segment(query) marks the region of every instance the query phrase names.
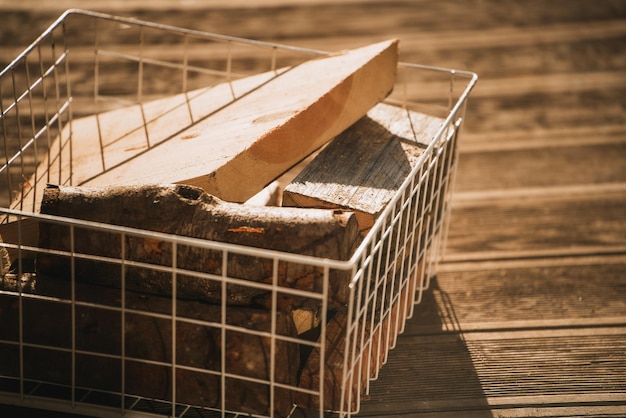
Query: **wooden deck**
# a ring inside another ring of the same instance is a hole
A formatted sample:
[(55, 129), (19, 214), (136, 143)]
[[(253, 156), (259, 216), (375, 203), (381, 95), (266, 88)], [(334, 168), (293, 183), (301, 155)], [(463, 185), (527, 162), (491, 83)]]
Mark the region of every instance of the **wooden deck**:
[[(394, 36), (401, 40), (401, 60), (478, 72), (480, 79), (470, 99), (460, 145), (461, 155), (447, 249), (442, 264), (369, 394), (358, 417), (482, 417), (626, 416), (626, 2), (605, 0), (457, 1), (450, 0), (301, 2), (282, 0), (249, 1), (217, 2), (214, 8), (200, 8), (197, 2), (133, 1), (104, 6), (105, 2), (82, 2), (80, 6), (169, 24), (332, 51)], [(57, 10), (80, 2), (23, 0), (19, 7), (0, 0), (1, 20), (17, 23), (0, 27), (0, 60), (5, 61), (26, 45), (59, 14)]]

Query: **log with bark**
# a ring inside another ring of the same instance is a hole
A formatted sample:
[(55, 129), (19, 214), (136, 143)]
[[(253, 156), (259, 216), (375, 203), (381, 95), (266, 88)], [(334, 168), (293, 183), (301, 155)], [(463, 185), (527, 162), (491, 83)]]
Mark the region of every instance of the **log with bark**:
[[(296, 337), (296, 330), (289, 314), (239, 306), (224, 307), (193, 301), (176, 301), (176, 322), (172, 318), (172, 299), (128, 291), (122, 296), (121, 290), (83, 283), (74, 283), (75, 304), (69, 304), (70, 289), (67, 281), (48, 278), (38, 285), (37, 295), (50, 297), (36, 300), (25, 296), (19, 304), (17, 295), (0, 295), (0, 334), (3, 340), (18, 343), (20, 336), (18, 330), (18, 309), (22, 309), (24, 379), (66, 385), (72, 384), (72, 369), (75, 370), (75, 384), (79, 387), (108, 392), (124, 392), (128, 395), (171, 401), (174, 393), (172, 382), (175, 377), (176, 402), (254, 414), (270, 414), (272, 395), (275, 416), (286, 417), (293, 406), (294, 390), (271, 386), (275, 384), (297, 386), (299, 361), (299, 345), (286, 339)], [(20, 378), (20, 370), (13, 365), (20, 364), (18, 344), (2, 344), (0, 348), (3, 360), (0, 365), (0, 375)], [(71, 351), (73, 343), (76, 351), (73, 369)], [(221, 373), (228, 374), (222, 387)], [(276, 338), (268, 338), (273, 326)]]
[[(263, 207), (224, 202), (195, 187), (180, 185), (159, 185), (103, 188), (84, 188), (51, 186), (45, 190), (41, 213), (138, 228), (145, 230), (317, 257), (341, 260), (349, 259), (360, 239), (356, 220), (352, 213), (339, 210), (317, 210), (293, 208)], [(224, 263), (225, 254), (220, 250), (198, 246), (178, 244), (176, 249), (177, 287), (176, 295), (181, 298), (221, 304), (222, 294), (221, 275), (252, 282), (249, 287), (244, 283), (228, 285), (226, 292), (228, 304), (267, 306), (271, 303), (271, 292), (253, 284), (272, 284), (274, 272), (279, 287), (322, 293), (323, 289), (323, 268), (298, 262), (281, 261), (274, 265), (273, 259), (229, 252)], [(68, 226), (43, 221), (39, 226), (41, 248), (69, 251), (73, 248), (76, 253), (112, 258), (111, 262), (74, 257), (73, 270), (77, 280), (116, 287), (121, 285), (121, 265), (112, 260), (122, 259), (157, 266), (172, 266), (172, 244), (157, 237), (125, 235), (123, 244), (120, 235), (76, 226), (72, 235)], [(125, 265), (125, 280), (127, 289), (162, 295), (172, 295), (172, 273), (146, 267)], [(37, 271), (40, 276), (69, 277), (72, 265), (69, 257), (41, 251), (37, 257)], [(340, 310), (347, 304), (349, 271), (330, 270), (328, 303)], [(278, 301), (287, 310), (306, 303), (320, 304), (320, 300), (305, 300), (279, 290)], [(205, 273), (199, 278), (194, 272)]]

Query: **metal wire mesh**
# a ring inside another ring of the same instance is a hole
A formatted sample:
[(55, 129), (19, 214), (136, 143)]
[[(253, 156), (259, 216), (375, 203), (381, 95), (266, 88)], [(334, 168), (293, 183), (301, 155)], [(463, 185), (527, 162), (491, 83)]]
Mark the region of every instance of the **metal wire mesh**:
[[(420, 157), (420, 161), (352, 255), (344, 261), (216, 242), (114, 225), (39, 214), (38, 184), (80, 185), (82, 180), (73, 176), (72, 127), (86, 117), (121, 108), (140, 113), (139, 131), (150, 148), (176, 133), (151, 127), (165, 114), (146, 114), (144, 103), (180, 94), (191, 124), (207, 115), (193, 113), (188, 104), (195, 93), (214, 85), (293, 66), (324, 52), (229, 37), (85, 11), (69, 10), (0, 73), (0, 127), (5, 157), (0, 168), (0, 196), (2, 268), (0, 344), (0, 402), (101, 416), (125, 414), (133, 416), (323, 416), (330, 409), (342, 417), (357, 414), (361, 400), (383, 364), (436, 269), (440, 249), (445, 245), (450, 197), (458, 158), (456, 148), (467, 98), (477, 78), (473, 73), (402, 63), (398, 66), (398, 82), (387, 103), (443, 118), (441, 126)], [(279, 303), (284, 298), (307, 299), (320, 307), (315, 336), (294, 333)], [(336, 281), (342, 280), (348, 295), (343, 302), (340, 367), (327, 366), (335, 352), (327, 344), (331, 325), (338, 315), (333, 309)], [(315, 382), (307, 387), (297, 383), (302, 367), (284, 372), (285, 362), (316, 352), (319, 359)], [(118, 163), (107, 160), (111, 126), (98, 116), (93, 130), (100, 146), (95, 151), (101, 172)], [(266, 295), (266, 305), (241, 312), (227, 302), (235, 288)], [(263, 264), (267, 276), (256, 281), (232, 274), (230, 264), (235, 257)], [(181, 296), (190, 280), (212, 289), (218, 302), (187, 300)], [(134, 256), (133, 247), (157, 242), (167, 255), (163, 262), (140, 260)], [(304, 289), (284, 284), (281, 273), (288, 269), (303, 270), (313, 278), (311, 287)], [(137, 292), (136, 272), (160, 277), (162, 288), (156, 293)], [(243, 349), (260, 351), (267, 364), (260, 368), (246, 368), (246, 360), (228, 357)], [(61, 261), (66, 270), (58, 277), (42, 277), (39, 270), (45, 257)], [(187, 265), (184, 257), (192, 251), (216, 262), (211, 270)], [(43, 229), (68, 238), (63, 245), (48, 246), (37, 237)], [(96, 252), (84, 243), (96, 236), (108, 241), (110, 252)], [(89, 282), (93, 271), (110, 271), (108, 287)], [(338, 387), (329, 396), (328, 380)]]

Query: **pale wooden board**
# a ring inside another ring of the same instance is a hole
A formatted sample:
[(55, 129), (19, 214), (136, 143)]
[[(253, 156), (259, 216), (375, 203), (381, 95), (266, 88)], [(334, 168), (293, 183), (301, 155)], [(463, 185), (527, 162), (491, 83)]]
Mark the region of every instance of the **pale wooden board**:
[(130, 161), (85, 182), (89, 186), (118, 184), (183, 183), (201, 187), (207, 192), (229, 201), (242, 202), (254, 195), (278, 176), (362, 117), (369, 109), (384, 98), (393, 88), (397, 63), (397, 40), (390, 40), (326, 57), (308, 61), (284, 73), (228, 106)]
[(381, 103), (369, 111), (366, 116), (341, 134), (322, 151), (283, 191), (283, 206), (316, 207), (340, 207), (356, 211), (360, 224), (360, 229), (365, 231), (371, 227), (377, 217), (393, 197), (412, 170), (419, 162), (421, 156), (443, 123), (443, 119)]
[[(128, 106), (75, 120), (68, 124), (52, 143), (49, 153), (37, 167), (36, 172), (29, 181), (31, 188), (23, 191), (25, 200), (32, 205), (32, 211), (39, 212), (42, 195), (47, 183), (81, 185), (87, 184), (100, 174), (118, 165), (130, 161), (142, 153), (201, 120), (281, 74), (287, 69), (279, 69), (168, 97), (147, 101), (141, 104)], [(18, 199), (11, 206), (17, 206)]]

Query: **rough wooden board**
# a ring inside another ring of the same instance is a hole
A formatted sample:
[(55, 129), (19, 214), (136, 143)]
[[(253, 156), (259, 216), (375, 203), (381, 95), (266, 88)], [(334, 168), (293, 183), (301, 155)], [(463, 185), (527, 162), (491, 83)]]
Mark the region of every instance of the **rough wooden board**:
[(283, 191), (283, 206), (307, 207), (348, 208), (357, 214), (362, 232), (368, 230), (419, 161), (422, 154), (442, 124), (442, 119), (411, 111), (386, 104), (378, 104), (356, 123), (333, 140)]
[(206, 191), (227, 201), (242, 202), (254, 195), (279, 175), (351, 125), (391, 91), (394, 85), (397, 61), (397, 40), (390, 40), (326, 57), (308, 61), (288, 71), (206, 119), (128, 162), (86, 182), (85, 185), (168, 183), (183, 183), (202, 187)]

